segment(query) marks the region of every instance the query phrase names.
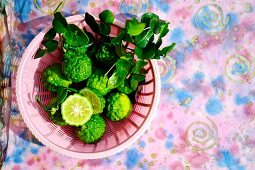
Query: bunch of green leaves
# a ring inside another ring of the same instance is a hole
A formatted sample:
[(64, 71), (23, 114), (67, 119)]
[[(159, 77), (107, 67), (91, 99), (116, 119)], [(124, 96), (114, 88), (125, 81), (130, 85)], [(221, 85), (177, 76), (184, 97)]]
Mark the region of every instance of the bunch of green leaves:
[[(56, 12), (55, 14), (54, 12), (54, 18), (52, 22), (52, 26), (53, 26), (45, 35), (43, 40), (41, 44), (42, 47), (39, 48), (34, 58), (38, 58), (43, 56), (47, 53), (51, 53), (57, 49), (59, 45), (59, 42), (62, 44), (63, 40), (70, 45), (74, 47), (80, 47), (82, 46), (89, 47), (91, 44), (89, 37), (84, 31), (74, 24), (68, 24), (66, 20), (60, 12)], [(59, 37), (59, 41), (58, 42), (55, 38), (56, 38), (57, 33)]]
[[(93, 16), (86, 12), (85, 15), (85, 21), (92, 31), (101, 37), (97, 39), (90, 33), (81, 29), (73, 24), (68, 24), (65, 18), (58, 12), (54, 13), (54, 19), (52, 23), (53, 27), (46, 33), (42, 42), (43, 48), (39, 48), (36, 54), (35, 58), (41, 57), (46, 53), (50, 53), (56, 50), (59, 44), (59, 42), (54, 39), (58, 33), (60, 42), (61, 44), (64, 41), (75, 48), (78, 47), (84, 46), (88, 48), (86, 53), (91, 57), (97, 50), (101, 43), (114, 47), (119, 58), (117, 61), (105, 75), (109, 74), (110, 70), (114, 69), (112, 73), (109, 77), (109, 81), (108, 83), (109, 87), (114, 88), (118, 87), (124, 80), (128, 80), (130, 87), (135, 91), (140, 83), (144, 81), (146, 72), (143, 68), (147, 64), (149, 59), (159, 59), (166, 56), (169, 52), (173, 50), (175, 43), (173, 43), (168, 46), (161, 48), (162, 42), (162, 38), (166, 36), (169, 31), (168, 27), (170, 23), (162, 20), (155, 13), (146, 13), (141, 16), (141, 20), (139, 22), (135, 17), (130, 20), (126, 20), (125, 27), (121, 29), (120, 33), (115, 37), (110, 37), (111, 25), (114, 21), (114, 14), (109, 10), (104, 10), (99, 15), (100, 20), (96, 20)], [(130, 50), (128, 47), (128, 43), (134, 44), (135, 48)]]
[[(116, 50), (116, 54), (120, 57), (114, 65), (115, 69), (112, 75), (110, 76), (108, 84), (110, 87), (114, 88), (120, 85), (126, 78), (129, 82), (130, 86), (135, 91), (140, 83), (144, 81), (146, 72), (142, 69), (147, 63), (148, 60), (153, 59), (160, 59), (160, 57), (165, 57), (169, 52), (173, 50), (175, 43), (172, 44), (163, 48), (159, 47), (162, 45), (162, 38), (166, 36), (169, 31), (168, 27), (170, 23), (159, 19), (159, 16), (153, 13), (147, 13), (143, 14), (140, 22), (135, 18), (130, 20), (126, 20), (125, 27), (121, 29), (120, 33), (115, 37), (109, 37), (110, 29), (106, 31), (105, 27), (110, 28), (110, 25), (106, 24), (112, 24), (114, 20), (114, 17), (111, 11), (106, 10), (99, 14), (100, 21), (102, 22), (98, 23), (93, 16), (87, 13), (85, 15), (85, 21), (95, 33), (106, 39), (105, 43), (109, 45), (114, 46)], [(135, 49), (127, 49), (127, 43), (135, 44)]]

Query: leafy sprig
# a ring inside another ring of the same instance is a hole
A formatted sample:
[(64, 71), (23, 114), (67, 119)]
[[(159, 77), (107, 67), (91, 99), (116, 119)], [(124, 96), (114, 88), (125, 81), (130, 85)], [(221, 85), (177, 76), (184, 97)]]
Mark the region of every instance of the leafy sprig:
[[(68, 24), (66, 20), (61, 13), (58, 12), (54, 13), (54, 18), (52, 23), (53, 27), (45, 35), (41, 45), (42, 47), (38, 49), (35, 58), (41, 57), (56, 50), (60, 44), (61, 48), (64, 41), (74, 47), (78, 47), (85, 46), (87, 49), (87, 53), (91, 58), (97, 50), (97, 45), (103, 44), (114, 47), (116, 54), (120, 57), (117, 61), (106, 74), (109, 78), (108, 85), (113, 88), (117, 87), (127, 79), (132, 90), (136, 90), (139, 84), (145, 80), (146, 71), (143, 69), (150, 59), (159, 59), (166, 56), (171, 51), (175, 48), (175, 43), (173, 43), (168, 46), (161, 48), (163, 39), (169, 31), (169, 22), (160, 19), (159, 16), (153, 13), (146, 13), (141, 16), (141, 20), (139, 22), (135, 17), (125, 22), (125, 27), (121, 29), (121, 30), (116, 37), (110, 37), (111, 25), (114, 21), (114, 14), (109, 10), (104, 10), (99, 15), (99, 22), (93, 16), (86, 12), (85, 15), (85, 21), (92, 31), (97, 34), (100, 38), (96, 39), (92, 34), (85, 30), (80, 29), (79, 27), (73, 24)], [(129, 42), (136, 47), (133, 49), (128, 47)], [(58, 34), (59, 38), (59, 42), (55, 39)], [(111, 76), (107, 74), (112, 73)]]

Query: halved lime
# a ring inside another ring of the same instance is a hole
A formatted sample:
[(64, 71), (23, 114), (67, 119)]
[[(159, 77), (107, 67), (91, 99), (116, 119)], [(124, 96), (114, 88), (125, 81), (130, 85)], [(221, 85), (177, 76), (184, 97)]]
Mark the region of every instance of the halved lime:
[(96, 89), (88, 88), (87, 87), (82, 89), (81, 89), (79, 93), (84, 96), (91, 102), (93, 109), (93, 114), (98, 114), (102, 113), (105, 106), (106, 101), (105, 100), (102, 94)]
[(91, 104), (87, 98), (78, 94), (73, 94), (75, 95), (71, 95), (68, 97), (66, 99), (61, 105), (61, 110), (62, 116), (66, 123), (73, 126), (80, 126), (87, 122), (91, 117), (93, 113), (93, 109)]

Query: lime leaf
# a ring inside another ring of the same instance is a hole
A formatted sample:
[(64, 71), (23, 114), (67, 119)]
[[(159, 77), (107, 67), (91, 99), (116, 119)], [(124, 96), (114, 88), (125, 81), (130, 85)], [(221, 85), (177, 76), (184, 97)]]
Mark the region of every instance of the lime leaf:
[(155, 45), (156, 49), (160, 49), (158, 48), (160, 47), (162, 43), (162, 39), (159, 39)]
[(109, 24), (100, 23), (99, 27), (100, 25), (100, 33), (104, 35), (109, 35), (110, 34), (111, 28)]
[(161, 50), (160, 51), (160, 55), (166, 56), (167, 54), (173, 50), (176, 44), (177, 43), (173, 43), (169, 46), (165, 47)]
[[(141, 22), (146, 23), (147, 28), (149, 26), (151, 26), (151, 24), (154, 24), (154, 22), (158, 20), (159, 18), (159, 16), (153, 13), (146, 13), (142, 15), (141, 18)], [(150, 21), (154, 20), (153, 21), (153, 23)]]
[(163, 24), (160, 28), (159, 37), (158, 36), (158, 41), (168, 33), (169, 31), (168, 27), (169, 23), (167, 23)]
[(139, 74), (132, 74), (131, 81), (130, 79), (130, 84), (132, 89), (135, 90), (137, 89), (139, 83), (145, 80), (145, 75)]
[(89, 39), (87, 35), (77, 26), (73, 24), (69, 24), (65, 32), (64, 33), (64, 37), (67, 43), (73, 46), (80, 47), (80, 46), (87, 45), (89, 41)]
[(66, 98), (68, 94), (68, 92), (66, 88), (62, 87), (57, 87), (57, 103), (58, 105), (62, 103)]
[(139, 57), (137, 58), (141, 58), (143, 54), (143, 49), (141, 48), (142, 47), (136, 46), (135, 50), (135, 54)]
[(131, 35), (130, 35), (126, 33), (124, 36), (123, 40), (129, 42), (133, 43), (133, 39), (132, 39)]
[(146, 47), (150, 39), (153, 35), (153, 34), (152, 30), (148, 29), (146, 30), (145, 30), (139, 35), (135, 37), (135, 45), (142, 48)]
[(123, 78), (118, 75), (117, 72), (114, 72), (110, 78), (108, 80), (107, 88), (108, 87), (111, 89), (113, 89), (117, 87), (122, 83), (123, 79)]
[(133, 20), (126, 20), (126, 24), (124, 25), (126, 25), (127, 33), (131, 35), (132, 36), (136, 36), (140, 34), (141, 34), (144, 29), (146, 25), (145, 23), (141, 23), (135, 18), (131, 19)]
[(55, 38), (56, 34), (56, 32), (54, 28), (52, 28), (45, 34), (44, 38), (47, 40), (53, 40)]
[(54, 40), (49, 40), (44, 42), (44, 46), (46, 47), (48, 53), (49, 52), (50, 53), (56, 50), (58, 46), (58, 41)]
[(108, 24), (112, 24), (114, 21), (114, 17), (113, 13), (109, 10), (105, 10), (103, 11), (99, 14), (99, 16), (100, 20), (104, 23)]
[(127, 59), (120, 58), (116, 63), (116, 68), (117, 74), (121, 77), (125, 77), (129, 74), (132, 67), (133, 67), (134, 63), (131, 61), (125, 60)]
[(114, 45), (120, 45), (122, 42), (123, 38), (125, 35), (126, 34), (124, 29), (122, 29), (120, 33), (114, 38), (111, 40), (111, 44)]
[(95, 19), (93, 16), (86, 12), (85, 15), (85, 21), (89, 26), (93, 32), (98, 33), (99, 33), (100, 29), (100, 28)]
[(154, 20), (156, 21), (152, 20), (151, 22), (154, 22), (153, 32), (156, 34), (159, 34), (163, 26), (164, 27), (167, 23), (167, 25), (170, 24), (166, 22), (161, 20)]
[(143, 50), (143, 54), (141, 58), (139, 59), (153, 59), (154, 55), (155, 57), (156, 51), (155, 44), (151, 44), (149, 45), (145, 48)]
[(138, 60), (140, 61), (137, 61), (135, 65), (132, 69), (132, 73), (134, 73), (139, 74), (141, 69), (146, 65), (147, 65), (147, 62), (142, 60)]
[(64, 126), (68, 124), (63, 120), (62, 115), (60, 111), (58, 111), (54, 114), (49, 113), (48, 115), (50, 120), (57, 125), (62, 126)]
[(39, 48), (36, 53), (34, 57), (34, 59), (36, 59), (44, 56), (47, 51), (48, 50), (44, 49)]
[(89, 39), (85, 32), (76, 25), (74, 24), (70, 24), (67, 26), (67, 30), (68, 29), (73, 32), (74, 32), (74, 34), (78, 36), (82, 39), (83, 39), (83, 43), (85, 43), (82, 45), (87, 44), (88, 44), (89, 40)]
[(54, 18), (52, 23), (53, 27), (57, 33), (61, 33), (60, 34), (65, 32), (66, 28), (68, 24), (66, 20), (62, 15), (60, 12), (58, 12), (54, 14)]

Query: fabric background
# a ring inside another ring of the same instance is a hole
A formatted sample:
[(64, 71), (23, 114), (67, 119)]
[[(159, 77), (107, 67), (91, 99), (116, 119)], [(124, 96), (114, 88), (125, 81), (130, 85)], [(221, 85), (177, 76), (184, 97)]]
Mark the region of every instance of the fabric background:
[[(78, 160), (63, 156), (50, 150), (35, 139), (27, 128), (21, 117), (16, 103), (13, 99), (14, 92), (15, 72), (24, 50), (30, 42), (52, 19), (51, 13), (61, 0), (1, 0), (0, 28), (1, 42), (1, 95), (0, 106), (3, 106), (0, 126), (1, 132), (1, 151), (3, 164), (2, 169), (7, 170), (26, 170), (61, 169), (65, 170), (94, 169), (147, 169), (174, 170), (203, 169), (216, 170), (220, 169), (239, 170), (250, 170), (255, 169), (255, 136), (254, 132), (255, 124), (255, 82), (254, 78), (255, 72), (255, 54), (254, 50), (255, 20), (254, 1), (246, 0), (151, 0), (124, 0), (120, 1), (90, 0), (66, 0), (61, 11), (67, 16), (75, 14), (82, 14), (87, 11), (95, 15), (106, 8), (112, 10), (118, 19), (122, 21), (135, 15), (139, 16), (143, 13), (149, 11), (158, 14), (161, 18), (170, 22), (170, 32), (164, 40), (164, 45), (174, 42), (178, 43), (175, 50), (165, 58), (158, 62), (160, 67), (162, 86), (160, 104), (156, 115), (150, 127), (142, 137), (130, 147), (120, 153), (103, 159), (91, 160)], [(9, 22), (8, 31), (4, 20)], [(4, 5), (7, 14), (3, 13)]]

